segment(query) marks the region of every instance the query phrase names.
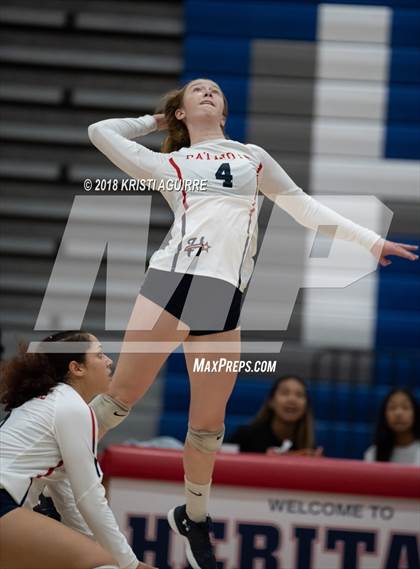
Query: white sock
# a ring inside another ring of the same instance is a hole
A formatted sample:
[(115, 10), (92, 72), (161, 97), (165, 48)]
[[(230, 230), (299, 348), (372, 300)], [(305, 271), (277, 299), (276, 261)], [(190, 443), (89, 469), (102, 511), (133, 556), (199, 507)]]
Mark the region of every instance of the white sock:
[(206, 485), (201, 485), (193, 483), (184, 478), (185, 483), (186, 507), (187, 514), (191, 520), (197, 523), (205, 521), (208, 515), (209, 493), (210, 495), (211, 482)]

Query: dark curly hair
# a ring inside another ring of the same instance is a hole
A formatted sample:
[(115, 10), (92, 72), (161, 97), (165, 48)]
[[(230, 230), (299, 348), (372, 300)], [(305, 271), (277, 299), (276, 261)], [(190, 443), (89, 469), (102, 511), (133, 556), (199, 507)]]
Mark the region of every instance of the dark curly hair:
[[(32, 398), (47, 395), (59, 382), (67, 382), (67, 375), (71, 360), (80, 363), (85, 363), (86, 351), (81, 353), (68, 352), (64, 353), (37, 353), (27, 352), (27, 346), (20, 344), (18, 355), (11, 359), (0, 364), (0, 402), (5, 406), (5, 410), (9, 411), (21, 405)], [(78, 342), (91, 343), (91, 338), (89, 333), (81, 331), (66, 331), (53, 334), (42, 340), (42, 342)]]
[(379, 412), (379, 416), (376, 428), (374, 443), (376, 447), (376, 461), (389, 462), (394, 448), (396, 444), (395, 435), (388, 423), (386, 417), (386, 410), (391, 397), (398, 393), (406, 395), (412, 405), (414, 416), (412, 431), (416, 440), (420, 440), (420, 407), (411, 391), (404, 388), (399, 387), (391, 390), (387, 395), (383, 401)]

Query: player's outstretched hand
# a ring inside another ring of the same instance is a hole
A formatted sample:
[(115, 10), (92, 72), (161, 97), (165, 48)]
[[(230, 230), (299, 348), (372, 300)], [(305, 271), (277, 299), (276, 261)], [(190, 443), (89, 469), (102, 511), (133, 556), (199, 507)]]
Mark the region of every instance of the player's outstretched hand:
[(389, 255), (402, 257), (411, 261), (415, 261), (419, 259), (418, 255), (411, 252), (418, 250), (418, 246), (394, 242), (380, 239), (373, 246), (371, 250), (374, 256), (378, 259), (381, 266), (388, 266), (393, 262), (385, 257)]
[(163, 113), (161, 113), (153, 115), (157, 123), (158, 131), (167, 130), (167, 124), (165, 116)]

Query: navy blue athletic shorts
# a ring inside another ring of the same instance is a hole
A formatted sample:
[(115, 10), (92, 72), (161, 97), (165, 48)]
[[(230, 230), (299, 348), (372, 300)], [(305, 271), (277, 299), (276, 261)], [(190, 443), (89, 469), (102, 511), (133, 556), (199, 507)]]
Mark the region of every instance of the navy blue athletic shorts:
[(142, 295), (160, 306), (179, 320), (189, 326), (191, 335), (204, 335), (232, 330), (238, 326), (243, 294), (237, 287), (223, 280), (206, 276), (160, 270), (149, 268), (140, 291)]
[(4, 489), (0, 488), (0, 518), (9, 512), (19, 507), (19, 505), (8, 492)]

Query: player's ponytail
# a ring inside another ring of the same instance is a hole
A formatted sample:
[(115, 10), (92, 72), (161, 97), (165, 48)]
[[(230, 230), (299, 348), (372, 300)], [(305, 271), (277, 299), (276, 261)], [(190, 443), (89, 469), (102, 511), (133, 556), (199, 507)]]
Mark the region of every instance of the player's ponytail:
[(162, 101), (157, 110), (157, 112), (163, 112), (165, 116), (168, 128), (168, 133), (162, 144), (161, 151), (164, 153), (170, 153), (184, 147), (190, 147), (190, 138), (188, 130), (183, 121), (176, 119), (175, 112), (182, 104), (183, 96), (186, 86), (181, 89), (169, 91), (163, 98)]
[[(17, 356), (0, 364), (0, 401), (5, 407), (5, 411), (10, 411), (35, 397), (46, 396), (59, 382), (67, 382), (67, 375), (70, 362), (75, 361), (83, 364), (85, 360), (85, 353), (67, 351), (63, 353), (33, 353), (27, 352), (27, 346), (21, 345)], [(85, 332), (78, 332), (68, 331), (54, 334), (45, 338), (42, 342), (79, 342), (90, 343), (91, 339), (89, 334)]]
[[(175, 114), (176, 110), (182, 106), (185, 91), (189, 83), (187, 83), (184, 87), (170, 91), (163, 97), (155, 112), (164, 114), (165, 116), (168, 128), (168, 133), (162, 144), (161, 152), (166, 153), (170, 153), (178, 150), (183, 147), (189, 147), (191, 143), (188, 130), (184, 122), (176, 118)], [(226, 97), (223, 94), (224, 100), (224, 116), (227, 117), (228, 111), (228, 105)], [(221, 126), (223, 134), (224, 134), (224, 127)]]

